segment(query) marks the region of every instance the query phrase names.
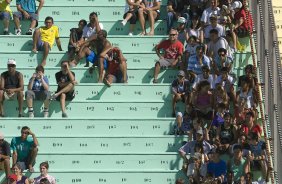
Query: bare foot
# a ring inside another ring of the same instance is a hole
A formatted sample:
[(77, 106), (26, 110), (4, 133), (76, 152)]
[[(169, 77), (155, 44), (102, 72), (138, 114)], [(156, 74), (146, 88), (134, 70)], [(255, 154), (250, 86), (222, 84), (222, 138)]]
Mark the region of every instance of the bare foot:
[(153, 36), (154, 34), (154, 32), (150, 32), (145, 35), (149, 36)]
[(35, 47), (34, 49), (33, 47), (32, 52), (36, 54), (37, 53), (38, 53), (37, 49)]
[(111, 87), (111, 83), (105, 78), (104, 77), (104, 81), (103, 81), (105, 85), (108, 85), (106, 86)]
[(141, 36), (147, 35), (146, 34), (146, 32), (142, 32), (138, 35)]
[(46, 60), (42, 60), (41, 66), (45, 67), (46, 65)]
[(76, 67), (77, 65), (78, 64), (74, 61), (70, 61), (69, 64), (71, 67)]

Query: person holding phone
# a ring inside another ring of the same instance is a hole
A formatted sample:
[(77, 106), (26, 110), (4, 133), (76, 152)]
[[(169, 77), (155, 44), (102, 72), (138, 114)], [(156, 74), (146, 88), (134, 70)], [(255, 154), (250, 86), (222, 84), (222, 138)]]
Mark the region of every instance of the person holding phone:
[(49, 90), (49, 83), (48, 79), (44, 74), (44, 67), (40, 65), (38, 67), (37, 65), (35, 72), (30, 79), (28, 86), (28, 90), (26, 92), (26, 98), (28, 109), (28, 113), (30, 118), (33, 118), (34, 116), (33, 104), (33, 100), (43, 100), (44, 102), (44, 107), (43, 114), (44, 112), (44, 117), (48, 117), (49, 115), (49, 108), (50, 98), (51, 94)]
[(31, 131), (29, 127), (25, 126), (23, 126), (21, 130), (21, 136), (15, 137), (12, 138), (11, 143), (11, 150), (13, 151), (12, 158), (12, 163), (14, 166), (17, 162), (19, 164), (22, 170), (27, 170), (28, 168), (29, 172), (34, 172), (33, 166), (34, 166), (36, 158), (38, 152), (38, 148), (37, 148), (39, 144), (36, 135)]

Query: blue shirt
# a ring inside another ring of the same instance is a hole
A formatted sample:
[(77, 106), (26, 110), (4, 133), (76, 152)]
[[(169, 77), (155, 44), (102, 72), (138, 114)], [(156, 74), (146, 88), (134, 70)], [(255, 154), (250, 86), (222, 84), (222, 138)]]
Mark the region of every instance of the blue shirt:
[(222, 160), (221, 160), (217, 163), (216, 163), (212, 161), (208, 163), (207, 168), (207, 172), (209, 173), (211, 173), (215, 176), (213, 177), (218, 177), (222, 175), (224, 175), (225, 176), (227, 171), (227, 167), (225, 162)]
[(189, 57), (187, 70), (191, 70), (192, 71), (196, 74), (198, 74), (196, 75), (202, 74), (202, 66), (206, 65), (207, 66), (210, 68), (210, 60), (207, 56), (203, 55), (203, 57), (202, 64), (199, 63), (199, 60), (197, 55), (193, 55)]
[(26, 162), (28, 158), (30, 151), (34, 145), (34, 142), (32, 137), (28, 137), (27, 140), (22, 141), (21, 137), (14, 137), (11, 142), (11, 146), (10, 146), (12, 150), (17, 152), (17, 160), (20, 162)]
[(35, 0), (16, 0), (16, 5), (21, 5), (21, 8), (27, 12), (30, 13), (35, 13), (36, 11), (36, 4)]
[[(42, 83), (41, 79), (39, 79), (35, 78), (33, 83), (32, 90), (33, 91), (44, 91), (45, 90), (42, 84)], [(43, 79), (48, 86), (49, 84), (49, 82), (47, 77), (45, 76), (44, 75)], [(31, 81), (33, 79), (30, 79), (30, 83)]]

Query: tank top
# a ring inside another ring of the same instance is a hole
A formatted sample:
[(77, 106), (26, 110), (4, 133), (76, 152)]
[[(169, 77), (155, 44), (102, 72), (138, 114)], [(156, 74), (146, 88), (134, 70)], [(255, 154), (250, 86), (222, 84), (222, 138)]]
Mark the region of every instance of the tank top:
[(224, 124), (221, 125), (220, 140), (222, 144), (229, 144), (233, 141), (234, 137), (233, 130), (234, 127), (231, 123), (230, 128), (226, 129), (224, 126)]
[(4, 87), (5, 89), (9, 89), (18, 88), (20, 84), (19, 82), (19, 78), (20, 72), (16, 71), (15, 73), (16, 74), (12, 76), (12, 74), (11, 76), (7, 70), (6, 72), (2, 73), (2, 75), (5, 81), (5, 85)]
[(234, 175), (234, 181), (238, 181), (240, 178), (240, 177), (244, 175), (244, 167), (246, 160), (243, 158), (241, 158), (241, 160), (239, 164), (240, 165), (236, 165), (234, 162), (234, 158), (232, 158), (231, 161), (231, 171), (233, 171)]
[(197, 101), (196, 101), (198, 105), (204, 106), (210, 104), (210, 94), (204, 94), (202, 95), (198, 95), (197, 97)]
[(244, 98), (246, 101), (247, 108), (252, 108), (253, 104), (254, 105), (253, 95), (253, 91), (254, 90), (250, 89), (247, 94), (243, 93), (242, 89), (241, 88), (239, 96), (240, 98)]
[(26, 176), (22, 176), (21, 180), (17, 181), (16, 184), (25, 184), (25, 180), (28, 178)]

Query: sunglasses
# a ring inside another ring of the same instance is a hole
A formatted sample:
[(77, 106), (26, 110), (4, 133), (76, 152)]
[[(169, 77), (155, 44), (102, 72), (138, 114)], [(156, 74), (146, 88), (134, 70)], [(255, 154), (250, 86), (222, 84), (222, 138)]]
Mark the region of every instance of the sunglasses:
[(175, 36), (177, 34), (169, 34), (169, 36)]
[(8, 64), (8, 67), (15, 67), (17, 65), (12, 64)]

